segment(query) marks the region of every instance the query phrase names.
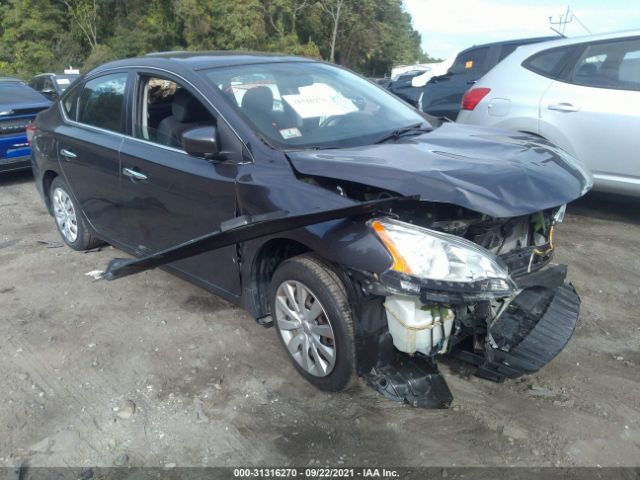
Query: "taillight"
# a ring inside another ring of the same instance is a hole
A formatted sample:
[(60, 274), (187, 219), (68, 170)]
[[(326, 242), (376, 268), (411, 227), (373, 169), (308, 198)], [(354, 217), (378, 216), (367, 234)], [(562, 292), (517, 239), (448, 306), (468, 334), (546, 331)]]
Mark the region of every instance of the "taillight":
[(29, 123), (31, 124), (27, 125), (26, 130), (27, 139), (29, 146), (32, 146), (32, 142), (34, 135), (36, 131), (36, 127), (34, 123)]
[(486, 88), (472, 88), (465, 93), (462, 100), (461, 105), (462, 110), (473, 110), (480, 102), (492, 89)]

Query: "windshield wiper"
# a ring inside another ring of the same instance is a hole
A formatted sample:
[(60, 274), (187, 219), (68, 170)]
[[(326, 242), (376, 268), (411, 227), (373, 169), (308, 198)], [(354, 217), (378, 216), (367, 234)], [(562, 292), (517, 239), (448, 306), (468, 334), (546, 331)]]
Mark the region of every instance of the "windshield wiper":
[(384, 143), (390, 140), (395, 140), (409, 134), (419, 134), (424, 132), (428, 132), (432, 131), (432, 127), (427, 127), (422, 123), (417, 123), (419, 124), (412, 125), (395, 130), (389, 134), (388, 134), (373, 143), (377, 144)]

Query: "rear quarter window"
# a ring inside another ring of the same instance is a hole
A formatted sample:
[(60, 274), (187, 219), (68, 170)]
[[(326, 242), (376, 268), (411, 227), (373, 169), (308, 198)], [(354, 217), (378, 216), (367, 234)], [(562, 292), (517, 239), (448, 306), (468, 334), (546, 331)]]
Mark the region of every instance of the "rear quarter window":
[(75, 121), (77, 118), (77, 107), (80, 91), (81, 93), (82, 87), (78, 85), (66, 94), (62, 99), (60, 103), (68, 119)]
[(565, 47), (560, 47), (542, 51), (535, 54), (525, 60), (522, 64), (523, 67), (529, 70), (549, 78), (553, 78), (554, 79), (559, 76), (565, 66), (568, 59), (573, 49), (573, 46), (569, 46)]

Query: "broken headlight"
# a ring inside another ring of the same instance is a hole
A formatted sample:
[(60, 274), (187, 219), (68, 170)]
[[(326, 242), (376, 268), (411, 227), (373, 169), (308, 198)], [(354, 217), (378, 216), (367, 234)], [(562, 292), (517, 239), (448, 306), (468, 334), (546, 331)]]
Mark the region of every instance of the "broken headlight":
[(495, 292), (509, 292), (514, 286), (506, 267), (496, 256), (470, 241), (459, 237), (388, 218), (373, 220), (370, 225), (389, 252), (394, 260), (391, 270), (422, 280), (433, 282), (437, 286), (464, 290), (469, 287), (476, 291)]
[(557, 209), (553, 216), (553, 223), (556, 224), (562, 223), (564, 219), (566, 212), (566, 204), (564, 204)]

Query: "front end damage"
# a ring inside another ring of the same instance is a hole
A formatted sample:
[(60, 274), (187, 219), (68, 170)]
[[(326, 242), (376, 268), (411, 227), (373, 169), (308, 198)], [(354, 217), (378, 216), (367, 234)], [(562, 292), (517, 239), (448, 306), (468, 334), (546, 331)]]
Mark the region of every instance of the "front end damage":
[[(580, 300), (571, 284), (565, 282), (567, 268), (562, 265), (550, 265), (553, 255), (553, 230), (564, 214), (564, 207), (506, 219), (494, 218), (457, 207), (417, 202), (412, 206), (394, 210), (395, 220), (370, 223), (395, 260), (391, 268), (378, 276), (356, 271), (348, 273), (353, 283), (360, 286), (351, 290), (355, 297), (356, 339), (358, 351), (358, 371), (372, 387), (390, 399), (428, 408), (445, 408), (452, 402), (452, 396), (437, 368), (437, 357), (449, 355), (477, 366), (476, 376), (498, 382), (535, 372), (555, 357), (566, 345), (573, 333), (579, 314)], [(438, 257), (421, 252), (426, 245), (432, 250), (449, 249)], [(406, 230), (390, 239), (389, 229), (399, 225)], [(480, 271), (486, 267), (488, 275)], [(417, 253), (405, 254), (412, 249)]]
[(553, 254), (553, 230), (564, 214), (564, 207), (548, 209), (537, 213), (507, 218), (497, 218), (453, 205), (420, 201), (418, 197), (399, 197), (388, 194), (375, 199), (365, 198), (346, 207), (295, 214), (284, 212), (238, 217), (222, 224), (218, 231), (139, 259), (113, 259), (101, 278), (112, 280), (164, 265), (221, 247), (336, 219), (361, 219), (389, 252), (394, 262), (389, 269), (380, 274), (343, 267), (339, 269), (353, 305), (357, 371), (372, 387), (388, 398), (424, 408), (446, 408), (452, 401), (452, 395), (437, 367), (438, 356), (450, 355), (477, 366), (477, 376), (499, 382), (537, 371), (556, 356), (568, 342), (576, 326), (580, 301), (573, 287), (565, 282), (566, 266), (550, 264)]

